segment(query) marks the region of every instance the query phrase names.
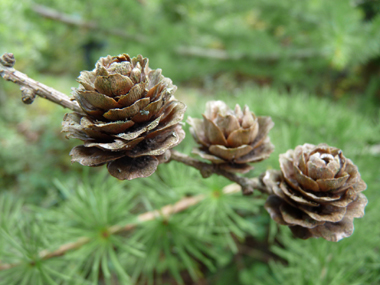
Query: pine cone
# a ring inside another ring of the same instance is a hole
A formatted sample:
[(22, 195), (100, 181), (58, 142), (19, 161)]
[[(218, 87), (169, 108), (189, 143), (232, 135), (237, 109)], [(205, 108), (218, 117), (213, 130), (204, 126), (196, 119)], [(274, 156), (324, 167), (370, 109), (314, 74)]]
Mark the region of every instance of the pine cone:
[(190, 131), (197, 143), (201, 144), (200, 148), (195, 148), (192, 152), (218, 165), (223, 169), (232, 172), (238, 172), (245, 173), (253, 168), (246, 163), (257, 162), (266, 159), (273, 152), (274, 148), (267, 135), (269, 131), (274, 125), (270, 117), (256, 117), (246, 105), (242, 111), (238, 104), (233, 112), (223, 101), (209, 101), (206, 105), (206, 111), (203, 116), (203, 120), (189, 117), (187, 121), (192, 127)]
[(185, 134), (180, 123), (187, 107), (176, 99), (172, 95), (176, 89), (171, 80), (161, 75), (161, 69), (151, 70), (148, 66), (148, 59), (140, 56), (131, 59), (126, 53), (115, 57), (109, 56), (100, 58), (93, 71), (82, 71), (78, 79), (79, 88), (73, 90), (73, 96), (87, 115), (75, 113), (66, 114), (63, 123), (63, 132), (67, 132), (66, 138), (77, 138), (84, 141), (84, 145), (74, 147), (71, 151), (72, 161), (88, 166), (98, 166), (106, 164), (110, 174), (121, 180), (129, 180), (140, 177), (146, 177), (152, 174), (160, 163), (168, 160), (170, 156), (169, 149), (179, 144), (183, 139)]
[(367, 186), (361, 178), (357, 168), (350, 159), (345, 158), (341, 150), (324, 144), (315, 145), (308, 144), (297, 146), (295, 150), (289, 150), (284, 154), (280, 154), (280, 165), (282, 172), (276, 171), (267, 171), (262, 181), (276, 194), (270, 196), (266, 202), (265, 207), (273, 220), (280, 224), (289, 226), (295, 236), (304, 239), (321, 237), (330, 241), (338, 241), (351, 235), (354, 229), (353, 219), (363, 217), (367, 199), (361, 192), (365, 190)]

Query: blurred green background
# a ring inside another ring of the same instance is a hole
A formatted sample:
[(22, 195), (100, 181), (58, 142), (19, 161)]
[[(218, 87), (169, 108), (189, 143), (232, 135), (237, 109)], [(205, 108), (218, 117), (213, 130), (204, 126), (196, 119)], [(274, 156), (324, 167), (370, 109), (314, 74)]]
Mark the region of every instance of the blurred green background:
[[(281, 0), (137, 0), (81, 1), (27, 0), (0, 0), (0, 53), (13, 52), (16, 59), (15, 68), (34, 79), (69, 95), (71, 87), (77, 87), (76, 78), (81, 70), (92, 70), (98, 57), (126, 53), (134, 56), (141, 54), (149, 59), (151, 68), (158, 68), (178, 86), (176, 97), (188, 105), (187, 115), (199, 117), (207, 100), (225, 100), (231, 108), (237, 103), (246, 104), (258, 115), (271, 115), (276, 125), (269, 135), (276, 148), (271, 158), (257, 165), (250, 177), (272, 168), (278, 169), (278, 155), (303, 143), (317, 144), (323, 142), (342, 149), (345, 155), (356, 163), (369, 188), (365, 193), (369, 200), (364, 219), (356, 219), (354, 235), (338, 243), (330, 243), (324, 240), (294, 240), (287, 228), (275, 226), (262, 206), (266, 199), (258, 194), (251, 197), (236, 195), (221, 198), (216, 202), (213, 193), (228, 185), (228, 181), (219, 177), (204, 179), (196, 172), (174, 162), (161, 166), (152, 177), (132, 182), (121, 182), (108, 178), (103, 168), (89, 168), (70, 163), (69, 150), (81, 142), (67, 139), (60, 132), (61, 121), (67, 110), (39, 98), (30, 106), (22, 105), (17, 85), (0, 80), (0, 218), (0, 263), (22, 262), (25, 267), (0, 272), (0, 284), (126, 284), (130, 282), (168, 284), (380, 284), (380, 210), (380, 92), (380, 0)], [(162, 223), (143, 225), (128, 236), (117, 237), (104, 243), (95, 239), (88, 247), (53, 260), (40, 261), (35, 268), (26, 265), (38, 259), (37, 252), (95, 233), (134, 215), (172, 203), (185, 196), (199, 193), (210, 194), (210, 198), (170, 220), (170, 226), (163, 227)], [(185, 125), (187, 136), (178, 149), (189, 154), (194, 144)], [(105, 214), (88, 221), (85, 214), (99, 206)], [(88, 203), (81, 198), (91, 196), (96, 201), (106, 200), (106, 206)], [(117, 213), (111, 212), (118, 206), (121, 210)]]

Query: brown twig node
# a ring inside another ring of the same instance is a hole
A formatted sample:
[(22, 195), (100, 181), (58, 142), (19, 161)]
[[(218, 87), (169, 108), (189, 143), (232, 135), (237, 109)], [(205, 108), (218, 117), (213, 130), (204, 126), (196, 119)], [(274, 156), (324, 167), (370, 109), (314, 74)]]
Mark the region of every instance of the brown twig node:
[(5, 53), (5, 55), (4, 53), (0, 59), (0, 63), (5, 66), (8, 67), (13, 67), (16, 61), (15, 60), (13, 53)]
[(31, 104), (33, 103), (36, 96), (36, 92), (33, 90), (24, 86), (23, 85), (20, 89), (22, 94), (22, 98), (21, 98), (23, 103), (26, 104)]

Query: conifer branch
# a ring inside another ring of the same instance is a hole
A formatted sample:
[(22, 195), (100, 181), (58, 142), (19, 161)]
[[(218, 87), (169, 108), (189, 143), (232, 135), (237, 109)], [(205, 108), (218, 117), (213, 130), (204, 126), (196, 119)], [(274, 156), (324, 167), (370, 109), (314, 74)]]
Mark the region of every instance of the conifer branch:
[[(157, 218), (162, 217), (167, 218), (174, 214), (181, 212), (187, 209), (192, 206), (197, 204), (206, 198), (205, 194), (200, 194), (195, 196), (190, 197), (186, 197), (180, 200), (174, 204), (167, 205), (163, 207), (158, 210), (151, 211), (141, 214), (137, 216), (136, 222), (124, 225), (115, 225), (108, 228), (105, 232), (109, 235), (114, 234), (118, 234), (132, 230), (140, 224), (145, 222), (154, 220)], [(44, 250), (40, 252), (39, 256), (41, 260), (45, 260), (65, 255), (67, 252), (78, 249), (92, 240), (88, 237), (80, 237), (77, 241), (64, 244), (60, 246), (56, 250), (52, 251)], [(241, 191), (241, 187), (237, 184), (231, 184), (223, 188), (223, 193), (227, 195), (237, 193)], [(10, 264), (0, 263), (0, 271), (10, 269), (21, 265), (23, 263), (16, 263)]]
[(36, 95), (48, 100), (65, 108), (68, 108), (80, 114), (84, 114), (82, 110), (76, 102), (71, 100), (68, 96), (54, 89), (36, 81), (30, 78), (25, 74), (13, 68), (15, 61), (14, 57), (12, 53), (5, 53), (0, 59), (0, 76), (6, 80), (14, 83), (20, 86), (20, 89), (22, 93), (22, 101), (26, 104), (31, 104), (34, 100)]
[[(82, 110), (79, 106), (76, 101), (72, 101), (68, 96), (52, 88), (38, 82), (30, 78), (26, 75), (14, 69), (13, 66), (15, 62), (13, 54), (7, 53), (0, 58), (0, 74), (5, 80), (10, 81), (20, 86), (23, 94), (23, 102), (29, 104), (33, 102), (33, 96), (37, 95), (54, 103), (70, 109), (80, 114), (84, 114)], [(251, 194), (256, 189), (266, 194), (271, 194), (267, 187), (261, 182), (259, 178), (250, 178), (242, 177), (227, 171), (221, 169), (216, 165), (206, 163), (190, 157), (177, 151), (171, 150), (171, 159), (185, 164), (198, 169), (205, 178), (215, 174), (223, 176), (241, 186), (245, 195)]]

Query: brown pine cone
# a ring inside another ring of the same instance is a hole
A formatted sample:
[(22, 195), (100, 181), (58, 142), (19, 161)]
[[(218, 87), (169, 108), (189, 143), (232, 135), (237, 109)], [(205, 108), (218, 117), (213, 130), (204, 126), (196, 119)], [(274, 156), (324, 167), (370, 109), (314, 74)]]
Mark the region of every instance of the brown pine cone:
[(235, 110), (231, 110), (223, 101), (209, 101), (206, 105), (206, 111), (202, 119), (197, 119), (189, 117), (187, 121), (191, 126), (190, 131), (196, 142), (202, 145), (198, 148), (194, 148), (193, 152), (205, 159), (209, 160), (223, 169), (232, 172), (238, 172), (245, 173), (254, 168), (246, 163), (257, 162), (268, 158), (275, 148), (267, 135), (269, 131), (274, 125), (270, 117), (256, 117), (246, 105), (242, 111), (239, 105), (236, 105)]
[(185, 136), (184, 132), (180, 123), (186, 110), (186, 106), (174, 98), (173, 94), (176, 89), (171, 80), (161, 75), (161, 69), (151, 70), (148, 66), (148, 59), (141, 56), (131, 58), (126, 53), (118, 56), (109, 56), (99, 59), (93, 71), (83, 71), (78, 79), (79, 88), (73, 90), (73, 96), (87, 115), (75, 113), (66, 114), (63, 121), (63, 132), (67, 132), (66, 138), (77, 138), (84, 141), (84, 145), (74, 147), (70, 153), (72, 160), (87, 166), (98, 166), (106, 164), (110, 174), (121, 180), (129, 180), (140, 177), (146, 177), (154, 173), (159, 163), (167, 161), (170, 156), (170, 149), (179, 144)]
[(280, 165), (282, 172), (276, 171), (267, 171), (262, 181), (275, 193), (266, 200), (265, 207), (273, 220), (280, 224), (289, 226), (295, 236), (304, 239), (321, 237), (330, 241), (338, 241), (353, 234), (353, 219), (363, 217), (367, 199), (361, 192), (365, 190), (367, 186), (361, 178), (357, 168), (350, 159), (345, 158), (341, 150), (324, 144), (315, 145), (305, 144), (301, 146), (297, 146), (295, 150), (289, 150), (284, 154), (280, 154)]

